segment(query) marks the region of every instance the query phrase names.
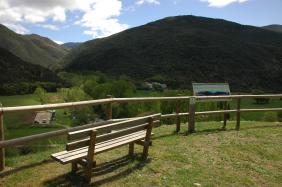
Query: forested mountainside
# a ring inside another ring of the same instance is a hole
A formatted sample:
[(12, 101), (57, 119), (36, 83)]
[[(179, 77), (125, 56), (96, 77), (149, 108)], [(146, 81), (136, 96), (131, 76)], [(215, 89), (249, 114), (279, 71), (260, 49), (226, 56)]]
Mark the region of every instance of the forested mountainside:
[(72, 71), (82, 71), (89, 70), (100, 71), (112, 75), (126, 75), (136, 80), (150, 80), (157, 81), (168, 84), (170, 88), (191, 88), (191, 81), (200, 82), (229, 82), (233, 90), (242, 90), (246, 91), (251, 90), (282, 91), (282, 34), (257, 27), (242, 25), (236, 23), (223, 20), (192, 16), (177, 16), (163, 19), (130, 29), (102, 39), (97, 39), (83, 43), (77, 48), (73, 49), (66, 57), (64, 61), (66, 69)]
[(19, 94), (30, 93), (34, 91), (37, 86), (41, 86), (50, 91), (54, 90), (62, 85), (62, 81), (58, 78), (56, 74), (48, 69), (40, 66), (29, 63), (24, 61), (7, 50), (3, 48), (0, 48), (0, 95), (6, 95)]
[(24, 35), (18, 34), (9, 29), (3, 25), (0, 24), (0, 47), (6, 49), (17, 56), (24, 60), (24, 61), (43, 66), (44, 67), (50, 68), (56, 65), (67, 53), (69, 49), (56, 43), (49, 39), (35, 34), (28, 35)]

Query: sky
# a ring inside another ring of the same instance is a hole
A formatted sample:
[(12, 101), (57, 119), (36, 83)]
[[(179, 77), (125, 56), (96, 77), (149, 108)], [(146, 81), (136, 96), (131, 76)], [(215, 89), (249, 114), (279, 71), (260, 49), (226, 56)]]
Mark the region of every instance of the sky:
[(149, 22), (164, 18), (169, 16), (186, 15), (191, 15), (225, 19), (231, 21), (247, 25), (262, 26), (273, 24), (282, 24), (282, 0), (0, 0), (0, 23), (20, 34), (37, 34), (47, 37), (60, 44), (68, 42), (81, 42), (97, 38), (105, 37), (127, 29), (145, 24)]

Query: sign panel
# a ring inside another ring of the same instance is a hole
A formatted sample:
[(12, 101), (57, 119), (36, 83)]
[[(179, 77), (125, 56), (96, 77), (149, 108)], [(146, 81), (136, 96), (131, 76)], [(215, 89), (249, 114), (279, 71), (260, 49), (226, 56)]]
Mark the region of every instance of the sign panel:
[[(230, 89), (228, 83), (192, 83), (193, 91), (193, 95), (196, 96), (226, 96), (231, 95)], [(219, 99), (216, 101), (228, 101), (231, 99)]]

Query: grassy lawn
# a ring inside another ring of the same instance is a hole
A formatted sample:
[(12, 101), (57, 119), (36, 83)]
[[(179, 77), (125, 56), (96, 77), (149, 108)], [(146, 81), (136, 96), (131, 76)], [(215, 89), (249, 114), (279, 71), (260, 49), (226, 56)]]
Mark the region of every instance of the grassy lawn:
[[(14, 129), (17, 128), (23, 128), (23, 130), (27, 130), (29, 131), (27, 127), (28, 127), (33, 124), (33, 120), (35, 116), (35, 112), (18, 112), (16, 113), (9, 113), (4, 115), (4, 123), (9, 132), (9, 134), (14, 134)], [(40, 102), (35, 94), (29, 94), (27, 95), (3, 96), (0, 96), (0, 102), (3, 106), (8, 107), (17, 106), (36, 105), (40, 105)], [(70, 125), (72, 122), (70, 118), (66, 115), (63, 113), (70, 111), (66, 109), (58, 109), (60, 110), (56, 110), (57, 116), (55, 124), (58, 125)], [(48, 93), (48, 97), (53, 98), (51, 97), (56, 97), (56, 93)], [(28, 131), (27, 134), (31, 134)], [(8, 138), (10, 137), (5, 137)]]
[(37, 99), (35, 95), (31, 94), (27, 94), (29, 95), (22, 95), (6, 96), (0, 96), (0, 104), (1, 102), (3, 106), (15, 106), (32, 105), (36, 105), (41, 103), (37, 100)]
[[(155, 133), (153, 147), (149, 150), (150, 159), (146, 162), (140, 162), (140, 154), (135, 155), (135, 159), (129, 159), (125, 156), (127, 152), (126, 146), (97, 156), (98, 168), (94, 171), (95, 179), (94, 185), (117, 186), (281, 186), (282, 182), (282, 122), (264, 122), (266, 113), (242, 113), (241, 117), (242, 121), (241, 132), (234, 131), (235, 122), (229, 122), (226, 131), (218, 130), (221, 126), (220, 122), (197, 122), (196, 127), (197, 132), (188, 136), (183, 135), (187, 126), (182, 124), (182, 132), (178, 135), (173, 133), (175, 127), (165, 125), (158, 129), (154, 129)], [(6, 149), (6, 162), (8, 170), (0, 176), (0, 186), (75, 186), (80, 184), (75, 183), (76, 179), (69, 180), (70, 165), (63, 166), (49, 160), (50, 154), (65, 149), (65, 137), (56, 137), (49, 139), (43, 140), (21, 147)], [(56, 110), (57, 116), (54, 127), (31, 127), (34, 113), (17, 113), (5, 114), (4, 118), (5, 130), (5, 139), (9, 139), (62, 129), (62, 125), (70, 126), (73, 122), (69, 115), (64, 114), (70, 110)], [(36, 96), (32, 95), (8, 96), (0, 96), (0, 102), (5, 106), (35, 105), (40, 103)], [(242, 99), (242, 108), (266, 108), (282, 106), (282, 100), (272, 100), (267, 104), (257, 105), (253, 99)], [(230, 104), (231, 109), (237, 107), (234, 99)], [(145, 92), (137, 96), (152, 95), (158, 94)], [(49, 95), (56, 99), (56, 92)], [(137, 153), (141, 153), (141, 149), (137, 146)], [(231, 115), (231, 120), (235, 120), (235, 115)]]
[[(37, 101), (35, 96), (32, 94), (28, 94), (30, 95), (24, 95), (6, 96), (0, 96), (0, 103), (2, 103), (2, 105), (7, 107), (10, 106), (16, 106), (31, 105), (35, 105), (40, 104), (39, 101)], [(21, 125), (30, 123), (30, 119), (32, 118), (33, 114), (31, 113), (22, 112), (18, 112), (15, 114), (5, 114), (4, 119), (4, 125), (9, 124), (9, 127), (16, 127)]]
[[(240, 131), (233, 130), (236, 122), (228, 122), (227, 131), (220, 131), (221, 124), (218, 122), (197, 122), (196, 127), (197, 133), (185, 136), (186, 125), (182, 123), (182, 130), (180, 134), (174, 134), (175, 126), (170, 126), (164, 125), (159, 128), (154, 129), (154, 134), (153, 145), (149, 151), (149, 159), (144, 163), (140, 159), (141, 148), (137, 146), (135, 159), (130, 159), (124, 157), (127, 153), (127, 147), (123, 147), (112, 151), (100, 154), (96, 157), (98, 166), (94, 171), (92, 179), (92, 185), (115, 186), (277, 186), (281, 186), (282, 182), (282, 123), (274, 122), (242, 122)], [(64, 149), (64, 143), (57, 146), (31, 154), (9, 157), (7, 159), (8, 166), (7, 171), (0, 175), (0, 186), (34, 186), (79, 186), (78, 178), (69, 176), (70, 166), (68, 165), (63, 166), (58, 163), (49, 160), (50, 154)]]

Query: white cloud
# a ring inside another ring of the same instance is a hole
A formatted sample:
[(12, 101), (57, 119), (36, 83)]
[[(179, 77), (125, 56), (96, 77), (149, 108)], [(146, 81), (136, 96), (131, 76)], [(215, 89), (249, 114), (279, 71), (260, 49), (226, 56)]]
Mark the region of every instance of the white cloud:
[(44, 24), (46, 25), (41, 25), (41, 27), (52, 30), (56, 31), (60, 29), (55, 25), (49, 24)]
[(102, 37), (110, 35), (123, 30), (129, 27), (128, 25), (119, 22), (118, 18), (121, 13), (122, 6), (122, 2), (119, 0), (45, 0), (0, 0), (0, 23), (4, 24), (17, 32), (24, 33), (28, 31), (22, 25), (26, 23), (39, 24), (46, 25), (43, 27), (51, 29), (56, 30), (56, 28), (50, 24), (54, 25), (58, 22), (64, 22), (68, 19), (66, 14), (67, 12), (71, 13), (76, 11), (80, 12), (83, 16), (75, 23), (78, 25), (87, 28), (86, 34), (90, 34), (94, 37)]
[(29, 30), (19, 24), (9, 23), (4, 23), (6, 22), (2, 23), (4, 25), (13, 30), (19, 34), (25, 34), (29, 32)]
[(60, 45), (64, 43), (64, 42), (56, 40), (53, 40), (54, 42)]
[(208, 2), (209, 6), (212, 7), (223, 7), (228, 5), (232, 3), (243, 3), (249, 0), (199, 0), (203, 2)]
[(138, 5), (142, 5), (147, 3), (148, 4), (152, 4), (159, 5), (160, 4), (159, 0), (140, 0), (136, 1), (137, 6)]
[(156, 5), (160, 5), (160, 0), (136, 0), (135, 3), (124, 8), (123, 9), (124, 12), (130, 11), (128, 12), (133, 12), (138, 8), (143, 5), (147, 4)]
[(61, 21), (62, 22), (66, 20), (66, 17), (64, 8), (60, 7), (56, 7), (55, 9), (54, 7), (54, 11), (53, 9), (54, 13), (53, 20), (56, 21)]
[(84, 32), (85, 34), (92, 35), (94, 38), (105, 37), (124, 30), (130, 27), (126, 24), (121, 24), (118, 19), (116, 19), (121, 13), (122, 5), (121, 1), (115, 0), (100, 0), (102, 1), (97, 1), (94, 5), (93, 3), (92, 9), (88, 11), (83, 15), (81, 20), (74, 23), (81, 25), (81, 26), (89, 28), (89, 29)]

